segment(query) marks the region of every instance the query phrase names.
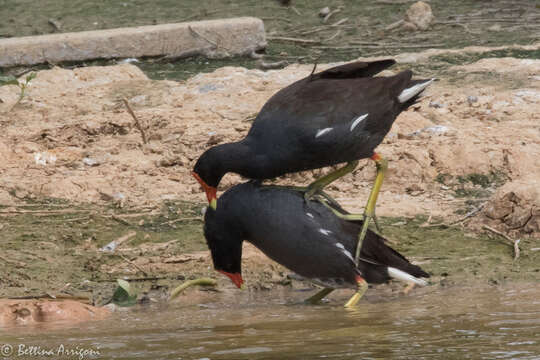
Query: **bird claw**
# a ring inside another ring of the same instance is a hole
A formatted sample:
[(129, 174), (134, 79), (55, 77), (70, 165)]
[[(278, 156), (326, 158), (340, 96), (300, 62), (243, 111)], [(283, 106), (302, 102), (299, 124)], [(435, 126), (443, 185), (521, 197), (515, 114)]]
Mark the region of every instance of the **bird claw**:
[(377, 216), (374, 213), (372, 217), (372, 218), (376, 228), (377, 232), (382, 234), (382, 230), (379, 224)]

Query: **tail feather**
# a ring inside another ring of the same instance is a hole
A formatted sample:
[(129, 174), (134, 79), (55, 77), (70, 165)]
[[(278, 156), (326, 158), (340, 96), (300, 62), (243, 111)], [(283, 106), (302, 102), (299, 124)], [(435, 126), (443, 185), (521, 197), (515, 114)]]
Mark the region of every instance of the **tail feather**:
[(363, 62), (359, 61), (334, 67), (314, 75), (313, 78), (334, 79), (346, 79), (366, 77), (371, 77), (391, 66), (395, 64), (395, 61), (391, 59), (385, 59), (387, 60), (382, 60), (370, 62)]
[[(406, 257), (386, 244), (385, 239), (376, 233), (368, 229), (366, 236), (362, 244), (358, 266), (366, 280), (371, 283), (380, 283), (388, 280), (393, 277), (400, 279), (404, 281), (413, 282), (422, 285), (426, 284), (422, 277), (427, 278), (431, 276), (419, 266), (409, 262)], [(344, 230), (351, 235), (351, 241), (356, 244), (362, 225), (362, 221), (343, 221), (342, 225)]]
[(387, 272), (388, 270), (388, 275), (393, 278), (406, 282), (412, 282), (418, 285), (423, 286), (427, 285), (427, 282), (424, 280), (416, 277), (410, 274), (400, 270), (392, 267), (388, 267)]
[(401, 103), (405, 103), (419, 95), (422, 92), (435, 80), (433, 79), (429, 79), (431, 80), (417, 80), (410, 83), (413, 84), (413, 85), (403, 90), (398, 96), (398, 101)]

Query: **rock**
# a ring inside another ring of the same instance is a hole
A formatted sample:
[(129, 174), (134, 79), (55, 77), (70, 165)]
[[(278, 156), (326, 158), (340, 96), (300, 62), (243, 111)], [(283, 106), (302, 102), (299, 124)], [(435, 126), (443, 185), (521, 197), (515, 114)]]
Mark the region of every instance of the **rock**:
[(71, 300), (58, 301), (38, 300), (18, 300), (0, 299), (0, 327), (4, 328), (12, 326), (40, 324), (45, 323), (61, 321), (64, 323), (78, 323), (86, 321), (102, 319), (106, 318), (110, 313), (109, 309), (101, 308), (96, 307)]
[[(29, 65), (41, 63), (58, 63), (64, 61), (83, 61), (88, 59), (105, 58), (135, 58), (149, 56), (176, 55), (190, 50), (197, 49), (196, 53), (209, 57), (225, 57), (248, 54), (254, 51), (262, 49), (266, 46), (264, 27), (262, 20), (250, 17), (221, 19), (171, 24), (167, 24), (67, 33), (0, 39), (0, 67), (6, 67), (18, 65)], [(193, 36), (193, 31), (204, 34), (210, 39), (219, 39), (220, 46), (201, 48), (199, 36)], [(164, 43), (176, 46), (163, 46)]]
[(412, 5), (407, 11), (405, 17), (405, 21), (414, 24), (418, 29), (423, 30), (427, 30), (430, 24), (434, 18), (430, 5), (422, 1), (418, 1)]
[(467, 103), (468, 101), (469, 105), (472, 105), (474, 103), (478, 102), (478, 97), (476, 96), (468, 96), (467, 98)]
[(431, 102), (430, 100), (429, 107), (437, 108), (441, 108), (445, 106), (444, 104), (436, 100), (432, 100)]
[(485, 208), (484, 212), (487, 217), (491, 219), (501, 219), (505, 217), (512, 212), (513, 208), (513, 204), (512, 200), (515, 196), (514, 192), (510, 192), (499, 198), (497, 198), (489, 202)]
[(325, 17), (330, 13), (330, 9), (329, 7), (326, 7), (322, 8), (319, 12), (319, 16), (324, 18)]
[(485, 205), (484, 215), (488, 218), (498, 221), (493, 225), (504, 229), (503, 231), (517, 230), (524, 233), (531, 233), (535, 236), (538, 236), (540, 231), (540, 182), (533, 176), (529, 176), (512, 181), (507, 183), (497, 190), (496, 195)]
[(90, 166), (98, 166), (102, 163), (99, 160), (87, 157), (86, 157), (82, 160), (85, 165)]
[(418, 27), (414, 24), (410, 22), (406, 21), (405, 21), (402, 26), (402, 28), (403, 30), (411, 32), (419, 30), (418, 29)]

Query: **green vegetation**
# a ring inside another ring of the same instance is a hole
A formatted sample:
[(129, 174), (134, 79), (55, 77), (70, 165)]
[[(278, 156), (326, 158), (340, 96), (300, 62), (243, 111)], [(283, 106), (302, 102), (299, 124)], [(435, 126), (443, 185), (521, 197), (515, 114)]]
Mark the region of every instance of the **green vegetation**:
[(20, 103), (24, 97), (27, 89), (30, 83), (37, 75), (35, 72), (32, 72), (26, 76), (24, 82), (20, 82), (12, 75), (4, 76), (0, 76), (0, 86), (9, 85), (15, 85), (19, 87), (20, 92), (16, 103), (12, 106), (10, 110), (12, 109)]
[(508, 177), (505, 174), (500, 172), (492, 172), (488, 174), (473, 173), (461, 176), (454, 176), (445, 173), (441, 173), (436, 176), (435, 181), (450, 188), (454, 191), (454, 196), (460, 198), (485, 198), (490, 196), (495, 189), (503, 185)]

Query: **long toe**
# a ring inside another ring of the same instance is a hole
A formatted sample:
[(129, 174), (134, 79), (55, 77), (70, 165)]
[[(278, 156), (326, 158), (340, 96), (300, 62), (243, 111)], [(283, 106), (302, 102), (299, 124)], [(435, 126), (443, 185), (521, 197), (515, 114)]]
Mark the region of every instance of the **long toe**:
[(379, 224), (377, 216), (374, 213), (372, 217), (376, 228), (376, 229), (378, 233), (382, 234), (382, 229)]

